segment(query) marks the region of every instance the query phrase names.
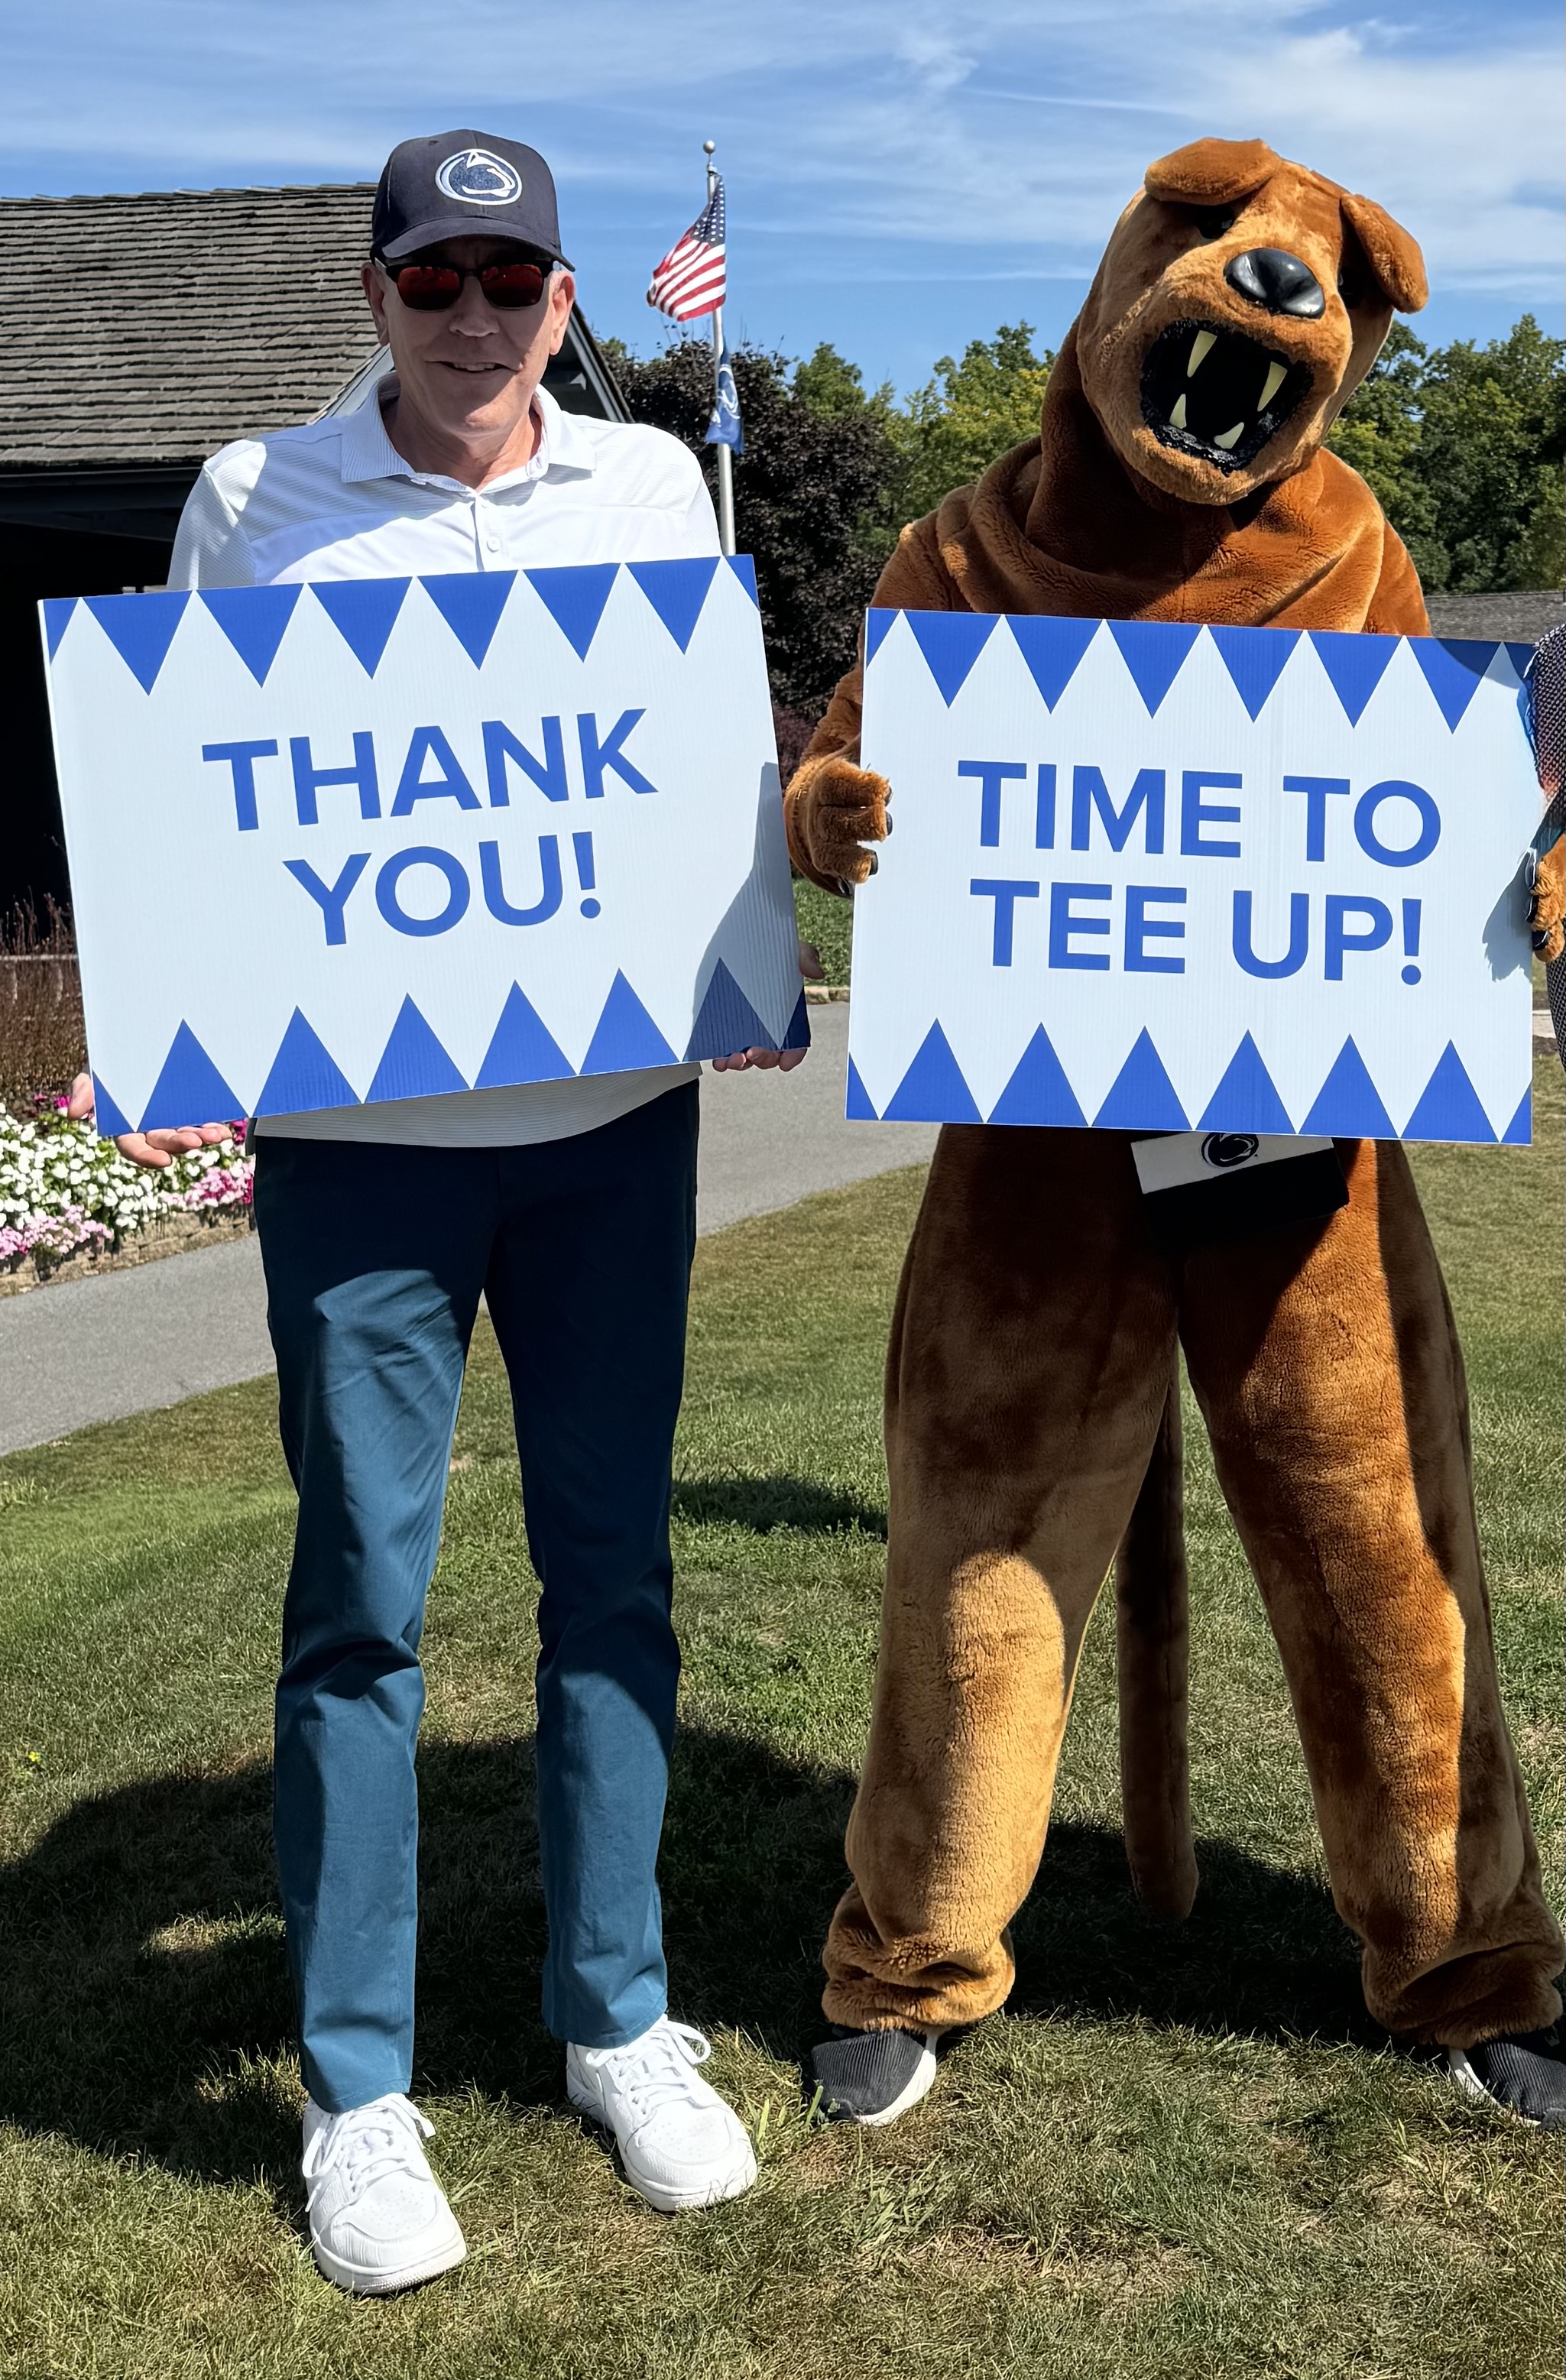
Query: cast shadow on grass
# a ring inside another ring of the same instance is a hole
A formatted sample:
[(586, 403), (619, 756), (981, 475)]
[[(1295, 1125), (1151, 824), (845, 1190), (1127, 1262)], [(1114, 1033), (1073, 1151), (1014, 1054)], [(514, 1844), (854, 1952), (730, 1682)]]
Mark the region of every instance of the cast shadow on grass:
[(760, 1477), (728, 1476), (674, 1480), (671, 1508), (675, 1516), (690, 1524), (734, 1524), (759, 1535), (784, 1527), (812, 1534), (833, 1534), (853, 1531), (884, 1541), (888, 1531), (885, 1507), (869, 1505), (804, 1477), (775, 1475)]
[[(74, 1806), (0, 1882), (0, 2118), (217, 2183), (272, 2176), (285, 2217), (297, 2218), (297, 2108), (271, 2062), (292, 2046), (292, 2019), (271, 1859), (269, 1771), (259, 1764), (226, 1777), (155, 1779)], [(1220, 1846), (1207, 1846), (1203, 1896), (1184, 1928), (1151, 1925), (1134, 1903), (1117, 1834), (1069, 1823), (1053, 1830), (1035, 1894), (1018, 1924), (1019, 1979), (1012, 2010), (1081, 2021), (1130, 2015), (1201, 2029), (1373, 2039), (1359, 2004), (1353, 1949), (1316, 1884)], [(674, 2010), (697, 2024), (739, 2026), (787, 2060), (819, 2036), (819, 1939), (844, 1877), (841, 1846), (852, 1780), (781, 1759), (758, 1742), (691, 1728), (681, 1736), (671, 1789), (662, 1874)], [(531, 1739), (518, 1739), (422, 1748), (422, 1905), (416, 2093), (479, 2091), (525, 2104), (560, 2103), (560, 2054), (537, 2017), (543, 1919), (533, 1829)]]

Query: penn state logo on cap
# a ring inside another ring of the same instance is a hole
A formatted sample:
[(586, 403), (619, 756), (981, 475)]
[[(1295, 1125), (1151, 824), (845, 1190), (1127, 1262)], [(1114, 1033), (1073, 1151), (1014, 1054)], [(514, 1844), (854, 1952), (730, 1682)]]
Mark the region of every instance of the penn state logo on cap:
[(555, 188), (548, 164), (535, 149), (479, 128), (467, 127), (402, 141), (388, 158), (377, 188), (370, 229), (371, 254), (393, 261), (444, 240), (481, 234), (517, 241), (569, 267), (560, 247)]
[(470, 147), (443, 160), (435, 175), (436, 188), (447, 198), (470, 205), (503, 207), (512, 205), (521, 197), (523, 186), (520, 175), (512, 164), (481, 147)]

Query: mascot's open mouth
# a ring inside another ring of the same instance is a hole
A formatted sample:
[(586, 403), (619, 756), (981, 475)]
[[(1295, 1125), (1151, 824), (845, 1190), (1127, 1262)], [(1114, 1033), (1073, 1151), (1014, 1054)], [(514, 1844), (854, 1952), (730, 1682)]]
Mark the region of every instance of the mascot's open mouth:
[(1250, 463), (1299, 405), (1313, 382), (1309, 365), (1293, 365), (1256, 341), (1223, 327), (1189, 321), (1170, 326), (1153, 342), (1145, 358), (1141, 383), (1142, 419), (1161, 443), (1188, 454), (1228, 474)]

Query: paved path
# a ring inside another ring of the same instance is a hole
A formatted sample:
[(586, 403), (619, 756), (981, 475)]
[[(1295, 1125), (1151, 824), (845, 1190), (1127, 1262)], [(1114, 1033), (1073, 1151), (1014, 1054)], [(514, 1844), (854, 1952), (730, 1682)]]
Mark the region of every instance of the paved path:
[[(271, 1371), (258, 1244), (251, 1238), (0, 1301), (0, 1454), (37, 1444), (89, 1424), (159, 1406)], [(813, 1055), (792, 1075), (702, 1075), (703, 1123), (698, 1227), (704, 1232), (929, 1155), (936, 1135), (932, 1126), (849, 1124), (842, 1115), (848, 1009), (835, 1002), (812, 1008)], [(1553, 1038), (1547, 1011), (1538, 1011), (1533, 1026), (1537, 1038)]]
[[(0, 1454), (38, 1444), (89, 1424), (174, 1403), (190, 1395), (260, 1376), (273, 1369), (258, 1245), (254, 1237), (0, 1301)], [(704, 1075), (698, 1229), (704, 1232), (929, 1155), (936, 1137), (934, 1126), (849, 1124), (842, 1115), (848, 1010), (835, 1002), (810, 1011), (815, 1046), (805, 1064), (789, 1075)]]

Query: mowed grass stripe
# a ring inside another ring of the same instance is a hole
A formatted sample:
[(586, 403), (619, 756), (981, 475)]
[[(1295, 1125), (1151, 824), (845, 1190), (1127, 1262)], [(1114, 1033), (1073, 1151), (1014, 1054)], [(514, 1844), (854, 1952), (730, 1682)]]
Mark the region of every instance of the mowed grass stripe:
[[(894, 2131), (867, 2138), (809, 2122), (793, 2062), (815, 2028), (820, 1932), (842, 1879), (841, 1835), (866, 1724), (885, 1539), (879, 1379), (891, 1298), (921, 1184), (915, 1172), (862, 1184), (701, 1244), (674, 1504), (686, 1690), (663, 1866), (675, 2009), (717, 2034), (716, 2071), (760, 2137), (762, 2181), (746, 2201), (671, 2225), (644, 2210), (563, 2107), (558, 2054), (536, 2021), (541, 1917), (530, 1809), (532, 1616), (504, 1378), (486, 1330), (469, 1369), (429, 1628), (419, 2089), (475, 2253), (453, 2279), (391, 2305), (349, 2304), (313, 2277), (298, 2233), (297, 2095), (269, 1843), (271, 1680), (293, 1511), (264, 1380), (0, 1462), (0, 2369), (31, 2375), (326, 2374), (851, 2380), (978, 2374), (1498, 2380), (1560, 2370), (1560, 2157), (1548, 2143), (1452, 2099), (1426, 2064), (1392, 2056), (1362, 2014), (1353, 1944), (1333, 1915), (1279, 1663), (1192, 1415), (1193, 1771), (1204, 1888), (1185, 1927), (1146, 1925), (1131, 1900), (1119, 1839), (1111, 1626), (1090, 1630), (1045, 1864), (1017, 1929), (1020, 1983), (1011, 2010), (948, 2060), (932, 2099)], [(1479, 1502), (1508, 1700), (1550, 1875), (1560, 1875), (1561, 1824), (1561, 1074), (1541, 1058), (1532, 1151), (1420, 1150), (1415, 1160), (1465, 1339)]]

